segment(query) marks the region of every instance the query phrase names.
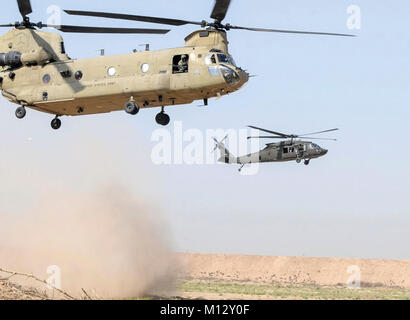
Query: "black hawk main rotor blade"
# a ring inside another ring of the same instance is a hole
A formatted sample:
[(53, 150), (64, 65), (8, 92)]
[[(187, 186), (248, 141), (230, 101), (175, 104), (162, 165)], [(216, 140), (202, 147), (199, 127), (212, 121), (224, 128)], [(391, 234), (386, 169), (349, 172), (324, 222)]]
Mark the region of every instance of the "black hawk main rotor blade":
[(253, 126), (249, 126), (249, 128), (250, 128), (258, 130), (272, 134), (280, 136), (284, 138), (288, 138), (291, 137), (291, 136), (281, 133), (265, 129)]
[[(286, 138), (278, 136), (250, 136), (252, 137), (248, 137), (248, 139), (286, 139)], [(327, 138), (308, 137), (307, 137), (303, 137), (304, 140), (305, 139), (315, 140), (332, 141), (337, 141), (337, 139)], [(297, 138), (293, 138), (293, 139), (302, 138), (302, 137), (295, 137)]]
[(153, 29), (119, 28), (94, 27), (82, 26), (58, 25), (42, 25), (42, 27), (50, 28), (54, 28), (62, 32), (77, 33), (90, 33), (113, 34), (166, 34), (171, 30)]
[(315, 140), (331, 141), (337, 141), (337, 139), (328, 138), (324, 138), (310, 137), (300, 137), (304, 139)]
[(202, 22), (196, 22), (176, 19), (162, 18), (158, 17), (142, 16), (125, 14), (111, 13), (102, 12), (84, 11), (68, 10), (64, 10), (67, 14), (71, 15), (84, 16), (98, 17), (116, 19), (136, 21), (142, 22), (162, 24), (177, 26), (188, 25), (186, 24), (202, 25)]
[(248, 139), (286, 139), (285, 137), (279, 136), (252, 136), (248, 137)]
[(216, 0), (216, 1), (215, 5), (211, 14), (211, 18), (219, 22), (222, 22), (225, 18), (230, 5), (231, 0)]
[(300, 135), (300, 137), (304, 137), (310, 135), (314, 135), (326, 133), (330, 132), (339, 131), (339, 129), (337, 128), (333, 129), (332, 129), (324, 131), (319, 132), (311, 133)]
[(17, 0), (18, 4), (19, 10), (23, 18), (25, 18), (28, 14), (32, 13), (32, 9), (31, 5), (30, 0)]

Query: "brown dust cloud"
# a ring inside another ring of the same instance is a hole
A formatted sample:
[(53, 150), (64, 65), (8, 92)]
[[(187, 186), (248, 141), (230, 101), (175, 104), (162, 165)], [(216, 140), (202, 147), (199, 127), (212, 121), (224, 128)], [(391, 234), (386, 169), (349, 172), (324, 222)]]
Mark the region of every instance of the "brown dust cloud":
[[(121, 145), (105, 142), (98, 136), (83, 138), (76, 136), (63, 142), (54, 140), (49, 143), (57, 149), (52, 155), (41, 141), (31, 137), (25, 142), (25, 148), (19, 149), (9, 145), (3, 145), (0, 172), (1, 183), (0, 188), (0, 268), (32, 274), (44, 279), (60, 276), (62, 289), (79, 298), (84, 291), (95, 296), (106, 298), (129, 298), (161, 294), (172, 294), (174, 287), (172, 241), (166, 220), (156, 203), (161, 192), (154, 173), (150, 171), (147, 160), (142, 157), (140, 151), (125, 152)], [(14, 277), (15, 281), (25, 282), (24, 277)], [(39, 288), (46, 290), (43, 284)]]

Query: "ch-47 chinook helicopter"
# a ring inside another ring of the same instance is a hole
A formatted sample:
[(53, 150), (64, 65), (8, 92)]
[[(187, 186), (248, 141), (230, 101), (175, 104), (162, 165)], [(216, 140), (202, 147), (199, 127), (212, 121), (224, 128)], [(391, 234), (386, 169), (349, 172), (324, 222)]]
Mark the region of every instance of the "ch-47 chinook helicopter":
[(217, 0), (211, 15), (214, 22), (200, 22), (123, 14), (66, 10), (66, 14), (128, 20), (178, 26), (192, 24), (202, 28), (185, 37), (185, 47), (158, 51), (149, 51), (113, 56), (102, 56), (86, 59), (72, 60), (66, 53), (62, 37), (55, 33), (45, 32), (38, 30), (44, 28), (53, 28), (62, 32), (83, 33), (138, 34), (167, 34), (170, 30), (164, 29), (147, 29), (90, 27), (63, 25), (52, 25), (31, 22), (28, 16), (32, 11), (30, 0), (17, 0), (18, 6), (24, 21), (0, 26), (14, 28), (0, 37), (0, 88), (4, 97), (10, 101), (19, 105), (15, 115), (20, 119), (25, 117), (27, 108), (55, 115), (51, 125), (53, 129), (58, 129), (62, 126), (59, 117), (97, 114), (123, 110), (132, 115), (136, 115), (141, 108), (162, 107), (161, 111), (156, 118), (157, 123), (164, 126), (169, 124), (171, 118), (163, 111), (166, 106), (188, 104), (200, 99), (208, 106), (208, 99), (225, 95), (239, 90), (249, 79), (249, 74), (237, 66), (228, 50), (227, 30), (240, 30), (337, 36), (351, 36), (344, 34), (279, 30), (241, 27), (222, 23), (228, 11), (231, 0)]
[(293, 161), (300, 163), (304, 160), (304, 165), (309, 165), (311, 160), (325, 156), (329, 151), (312, 142), (308, 141), (296, 140), (300, 138), (303, 139), (337, 141), (336, 139), (322, 138), (308, 137), (308, 136), (321, 134), (331, 132), (337, 131), (340, 129), (332, 129), (324, 131), (300, 135), (291, 135), (264, 129), (252, 126), (249, 126), (250, 128), (262, 131), (273, 135), (275, 136), (270, 136), (248, 137), (248, 139), (279, 139), (286, 140), (276, 143), (271, 143), (266, 145), (266, 148), (256, 153), (240, 157), (234, 157), (225, 146), (224, 141), (229, 137), (227, 136), (220, 142), (215, 139), (214, 140), (216, 144), (215, 150), (218, 149), (221, 153), (221, 158), (217, 161), (228, 164), (237, 164), (241, 165), (240, 172), (245, 165), (255, 163), (286, 162)]

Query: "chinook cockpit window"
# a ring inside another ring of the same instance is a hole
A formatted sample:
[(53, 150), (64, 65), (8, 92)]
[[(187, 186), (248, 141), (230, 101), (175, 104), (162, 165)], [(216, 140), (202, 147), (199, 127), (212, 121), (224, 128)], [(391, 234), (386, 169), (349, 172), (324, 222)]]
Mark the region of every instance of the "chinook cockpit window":
[(189, 55), (178, 55), (173, 57), (173, 74), (188, 73), (189, 71)]
[(236, 66), (236, 64), (233, 58), (230, 56), (223, 54), (218, 54), (218, 59), (220, 63), (230, 64), (231, 65)]

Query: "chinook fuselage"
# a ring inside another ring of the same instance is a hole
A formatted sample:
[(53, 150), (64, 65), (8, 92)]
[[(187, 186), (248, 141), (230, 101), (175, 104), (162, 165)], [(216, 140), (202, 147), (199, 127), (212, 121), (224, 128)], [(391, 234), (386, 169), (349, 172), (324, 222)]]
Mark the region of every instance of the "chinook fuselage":
[(129, 101), (133, 101), (140, 108), (163, 107), (174, 105), (189, 104), (196, 100), (203, 100), (207, 102), (209, 98), (218, 97), (237, 91), (249, 80), (248, 74), (236, 65), (228, 51), (228, 43), (226, 32), (221, 30), (205, 29), (194, 32), (186, 38), (184, 47), (157, 51), (138, 51), (128, 54), (112, 56), (102, 56), (86, 59), (70, 59), (65, 51), (63, 39), (59, 34), (25, 28), (16, 28), (0, 37), (0, 74), (2, 95), (12, 102), (29, 108), (59, 116), (72, 116), (105, 113), (122, 110)]

